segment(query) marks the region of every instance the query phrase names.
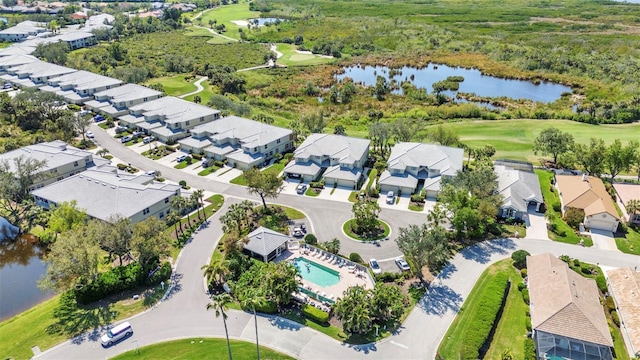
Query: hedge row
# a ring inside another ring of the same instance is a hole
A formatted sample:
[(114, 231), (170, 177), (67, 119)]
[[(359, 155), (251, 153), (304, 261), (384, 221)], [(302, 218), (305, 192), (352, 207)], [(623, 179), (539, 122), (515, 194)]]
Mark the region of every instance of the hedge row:
[(327, 323), (329, 318), (329, 314), (328, 313), (316, 308), (313, 306), (306, 304), (302, 306), (302, 312), (304, 316), (311, 320), (312, 320), (321, 324)]
[(498, 321), (497, 316), (502, 305), (509, 279), (508, 273), (500, 273), (491, 279), (478, 295), (479, 297), (475, 311), (470, 319), (466, 338), (461, 353), (463, 359), (478, 359), (480, 351), (491, 331), (496, 321)]
[(100, 274), (97, 279), (81, 288), (75, 290), (76, 299), (79, 303), (86, 304), (102, 299), (108, 296), (143, 284), (154, 285), (168, 279), (171, 274), (171, 267), (169, 263), (165, 261), (160, 268), (149, 277), (143, 268), (138, 263), (134, 263), (124, 266), (120, 266)]

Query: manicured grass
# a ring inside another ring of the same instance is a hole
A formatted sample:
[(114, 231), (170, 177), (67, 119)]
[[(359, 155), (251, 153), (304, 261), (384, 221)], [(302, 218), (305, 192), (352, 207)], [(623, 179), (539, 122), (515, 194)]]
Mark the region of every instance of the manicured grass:
[[(478, 314), (482, 312), (485, 305), (485, 300), (493, 296), (495, 301), (500, 301), (502, 294), (487, 293), (493, 289), (492, 284), (501, 278), (505, 277), (513, 277), (513, 272), (508, 271), (511, 266), (511, 259), (505, 259), (491, 266), (485, 270), (478, 280), (473, 289), (465, 301), (454, 321), (451, 325), (438, 349), (438, 354), (445, 359), (458, 359), (462, 354), (469, 338), (485, 337), (489, 334), (482, 334), (470, 333), (477, 327)], [(512, 328), (517, 329), (518, 327), (509, 323), (502, 325), (506, 328)], [(516, 339), (519, 335), (515, 333), (510, 335)], [(524, 320), (520, 326), (525, 327)], [(516, 359), (521, 359), (524, 357), (513, 357)], [(516, 321), (513, 319), (507, 319), (507, 321)]]
[(320, 192), (316, 192), (316, 189), (309, 186), (305, 193), (306, 196), (315, 197), (319, 196)]
[(116, 322), (148, 309), (160, 299), (165, 292), (157, 285), (144, 293), (144, 289), (126, 291), (141, 294), (141, 299), (133, 302), (129, 297), (102, 305), (91, 304), (87, 306), (79, 307), (74, 304), (70, 307), (64, 307), (64, 316), (59, 319), (54, 317), (54, 313), (60, 306), (60, 294), (12, 318), (0, 323), (0, 352), (4, 358), (27, 359), (33, 356), (31, 349), (34, 346), (38, 346), (44, 351), (65, 340), (80, 333), (97, 328), (104, 324)]
[[(534, 170), (538, 176), (545, 203), (547, 206), (546, 213), (550, 224), (555, 224), (559, 233), (565, 232), (564, 237), (551, 231), (548, 231), (549, 238), (552, 240), (572, 244), (578, 244), (581, 239), (574, 231), (562, 218), (562, 214), (554, 212), (553, 205), (555, 203), (560, 203), (559, 195), (555, 189), (551, 193), (551, 181), (553, 178), (553, 172), (542, 170)], [(582, 237), (585, 246), (592, 246), (593, 243), (590, 237)]]
[(366, 187), (367, 194), (368, 192), (373, 185), (373, 184), (375, 181), (377, 174), (377, 169), (373, 168), (374, 169), (371, 169), (368, 175), (368, 181)]
[(504, 230), (508, 235), (509, 236), (515, 236), (515, 233), (517, 230), (519, 238), (525, 238), (526, 236), (526, 227), (521, 225), (505, 225), (507, 224), (503, 225), (502, 226)]
[[(587, 143), (591, 137), (601, 138), (608, 144), (619, 138), (623, 143), (640, 138), (640, 127), (636, 124), (610, 125), (593, 125), (566, 120), (540, 120), (523, 119), (517, 120), (469, 121), (452, 122), (443, 124), (444, 128), (452, 129), (459, 135), (461, 142), (472, 147), (480, 147), (484, 145), (493, 145), (497, 151), (494, 158), (505, 158), (532, 161), (536, 164), (541, 156), (533, 154), (533, 141), (544, 128), (553, 127), (572, 134), (578, 143)], [(434, 126), (428, 126), (427, 131)]]
[(215, 171), (219, 170), (219, 167), (215, 166), (210, 166), (212, 167), (208, 167), (198, 173), (199, 176), (206, 176), (210, 174), (215, 172)]
[(410, 205), (408, 207), (409, 210), (418, 212), (422, 212), (424, 209), (424, 202), (421, 206), (415, 205), (414, 205), (410, 203)]
[[(228, 359), (228, 353), (226, 339), (222, 338), (193, 338), (172, 341), (146, 346), (136, 350), (131, 350), (112, 358), (117, 360), (138, 359), (172, 359), (176, 360), (181, 359), (187, 360), (194, 359)], [(235, 359), (251, 359), (257, 357), (255, 343), (236, 340), (230, 340), (232, 354)], [(261, 358), (270, 359), (294, 359), (294, 358), (263, 346), (260, 346), (260, 354)]]
[(359, 192), (357, 191), (352, 191), (349, 196), (348, 200), (351, 202), (355, 203), (357, 200)]
[(620, 238), (622, 237), (616, 237), (615, 239), (617, 247), (621, 252), (632, 254), (640, 255), (640, 233), (630, 228), (629, 227), (626, 237)]
[(357, 240), (364, 241), (368, 241), (379, 240), (389, 236), (390, 232), (390, 228), (388, 224), (381, 220), (378, 220), (378, 223), (384, 227), (384, 233), (374, 238), (363, 238), (356, 234), (351, 231), (351, 223), (355, 220), (351, 219), (343, 223), (343, 230), (347, 236)]
[(243, 186), (247, 186), (247, 180), (244, 176), (244, 174), (242, 174), (237, 177), (231, 180), (230, 181), (231, 184), (239, 185)]
[[(269, 166), (261, 170), (261, 171), (270, 172), (274, 172), (278, 174), (283, 171), (283, 170), (287, 163), (288, 162), (284, 158), (277, 162), (276, 162)], [(247, 186), (247, 181), (243, 174), (242, 174), (237, 177), (231, 180), (230, 183), (238, 185)]]
[(181, 162), (180, 162), (173, 167), (176, 169), (183, 169), (191, 165), (192, 164), (185, 162), (187, 161), (183, 161)]
[(196, 86), (192, 84), (198, 79), (194, 78), (189, 81), (185, 80), (188, 75), (176, 75), (174, 76), (166, 77), (162, 77), (149, 80), (146, 85), (149, 85), (158, 83), (162, 85), (164, 90), (168, 95), (173, 96), (177, 96), (185, 94), (197, 90)]
[[(271, 204), (267, 204), (268, 208), (277, 209), (282, 209), (287, 217), (291, 220), (296, 220), (305, 219), (306, 217), (302, 212), (296, 209), (289, 207), (281, 205)], [(260, 205), (255, 207), (255, 211), (261, 212), (262, 210), (262, 205)]]
[[(260, 12), (250, 11), (248, 3), (223, 5), (207, 11), (199, 18), (202, 19), (202, 26), (209, 27), (208, 20), (216, 20), (218, 25), (224, 24), (226, 28), (226, 32), (222, 33), (223, 35), (239, 40), (240, 38), (238, 30), (240, 28), (246, 31), (247, 27), (241, 27), (231, 22), (234, 20), (246, 20), (252, 18), (260, 17)], [(199, 22), (196, 19), (196, 24)]]
[(512, 282), (503, 311), (502, 315), (499, 321), (491, 344), (485, 356), (486, 359), (500, 359), (504, 350), (509, 349), (514, 359), (524, 359), (524, 350), (523, 345), (527, 334), (526, 321), (526, 314), (529, 309), (528, 305), (524, 302), (522, 294), (518, 289), (518, 285), (522, 280), (516, 269), (512, 266), (510, 260), (506, 260), (496, 264), (494, 266), (504, 269), (508, 274)]
[(303, 54), (296, 52), (298, 46), (291, 44), (286, 44), (282, 43), (276, 45), (277, 50), (284, 55), (278, 59), (276, 63), (289, 66), (304, 66), (325, 64), (333, 62), (335, 59), (323, 57), (315, 54)]
[(609, 333), (611, 334), (614, 345), (614, 359), (621, 360), (628, 360), (630, 359), (620, 330), (609, 317), (607, 320), (610, 328), (615, 329)]

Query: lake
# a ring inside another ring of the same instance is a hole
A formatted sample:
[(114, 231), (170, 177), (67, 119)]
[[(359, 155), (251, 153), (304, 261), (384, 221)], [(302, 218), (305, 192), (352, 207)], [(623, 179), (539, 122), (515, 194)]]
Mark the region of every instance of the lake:
[(257, 23), (257, 25), (262, 26), (266, 25), (268, 23), (270, 24), (278, 22), (286, 21), (286, 19), (278, 18), (256, 18), (252, 19), (247, 20), (253, 25)]
[[(473, 93), (482, 97), (507, 97), (515, 99), (526, 99), (546, 103), (553, 102), (560, 98), (562, 93), (573, 91), (570, 87), (550, 82), (541, 82), (535, 85), (532, 81), (504, 79), (481, 74), (478, 69), (468, 69), (437, 64), (430, 64), (424, 68), (404, 67), (400, 69), (394, 69), (395, 76), (389, 77), (390, 68), (383, 66), (352, 66), (344, 68), (344, 73), (336, 75), (336, 79), (341, 80), (348, 77), (352, 79), (357, 83), (361, 83), (366, 86), (375, 86), (377, 76), (383, 76), (389, 81), (396, 80), (399, 84), (403, 81), (408, 81), (417, 87), (426, 89), (426, 91), (431, 92), (433, 83), (445, 80), (451, 76), (464, 76), (464, 81), (460, 83), (458, 92)], [(454, 96), (456, 91), (445, 91), (447, 95)], [(402, 89), (392, 91), (397, 94), (402, 94)]]
[(53, 296), (55, 294), (42, 292), (37, 286), (37, 282), (46, 271), (47, 266), (43, 259), (44, 255), (44, 251), (36, 245), (35, 239), (21, 237), (12, 242), (4, 242), (0, 243), (0, 321), (10, 318), (24, 311)]

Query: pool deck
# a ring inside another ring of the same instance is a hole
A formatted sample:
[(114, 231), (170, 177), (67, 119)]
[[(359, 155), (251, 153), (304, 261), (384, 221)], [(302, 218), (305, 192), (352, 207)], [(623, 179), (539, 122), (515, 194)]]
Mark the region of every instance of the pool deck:
[[(321, 255), (313, 255), (315, 248), (307, 246), (298, 249), (286, 251), (275, 260), (280, 261), (293, 260), (297, 258), (302, 258), (336, 271), (339, 273), (340, 281), (334, 285), (324, 287), (309, 281), (302, 278), (302, 283), (305, 289), (335, 300), (343, 296), (343, 293), (350, 287), (359, 285), (367, 289), (373, 289), (375, 284), (366, 267), (357, 264), (355, 268), (345, 265), (340, 267), (335, 263), (331, 263), (332, 258), (326, 260), (326, 252), (322, 252)], [(356, 265), (344, 258), (334, 255), (350, 264)]]

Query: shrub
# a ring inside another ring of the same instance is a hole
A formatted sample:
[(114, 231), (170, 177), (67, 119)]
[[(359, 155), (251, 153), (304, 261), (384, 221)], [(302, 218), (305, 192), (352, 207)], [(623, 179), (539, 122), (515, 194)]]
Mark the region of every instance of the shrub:
[(79, 303), (86, 304), (99, 300), (107, 296), (141, 284), (144, 278), (144, 272), (141, 266), (137, 263), (132, 263), (125, 266), (120, 266), (112, 269), (99, 275), (96, 280), (75, 291), (76, 298)]
[(537, 359), (535, 349), (535, 344), (532, 338), (526, 338), (524, 344), (524, 360), (535, 360)]
[(192, 154), (191, 157), (192, 155), (193, 159), (198, 160), (202, 160), (203, 155), (199, 154)]
[(615, 303), (612, 297), (610, 296), (606, 298), (605, 303), (608, 311), (611, 313), (611, 312), (616, 310)]
[(164, 262), (160, 268), (145, 280), (145, 283), (151, 285), (159, 284), (160, 282), (168, 280), (170, 278), (172, 271), (171, 264), (168, 262)]
[(187, 182), (184, 180), (180, 180), (179, 183), (180, 186), (184, 188), (185, 186), (186, 188)]
[(126, 164), (118, 163), (117, 166), (118, 169), (122, 171), (124, 171), (128, 166)]
[(562, 255), (558, 258), (562, 261), (566, 263), (568, 263), (572, 260), (571, 259), (568, 255)]
[(315, 245), (318, 243), (317, 238), (315, 235), (309, 233), (309, 234), (306, 235), (304, 239), (306, 243), (311, 245)]
[(221, 168), (224, 167), (224, 162), (219, 160), (215, 160), (217, 161), (214, 161), (214, 165), (217, 167)]
[(596, 278), (596, 283), (599, 289), (602, 293), (607, 293), (608, 291), (606, 280), (603, 274), (599, 274)]
[(574, 259), (573, 261), (573, 265), (576, 267), (580, 267), (580, 263), (579, 259)]
[(529, 305), (530, 303), (530, 297), (528, 289), (523, 289), (522, 292), (523, 299), (526, 304)]
[(269, 314), (273, 314), (277, 313), (277, 303), (274, 301), (267, 301), (262, 304), (262, 306), (256, 306), (255, 309), (256, 312), (264, 313)]
[(523, 291), (526, 287), (526, 285), (524, 283), (520, 282), (517, 287), (519, 291)]
[(615, 310), (611, 312), (611, 318), (614, 323), (617, 327), (620, 327), (620, 320), (616, 310), (615, 312)]
[(524, 268), (520, 270), (521, 277), (523, 278), (523, 279), (527, 277), (527, 270), (528, 269)]
[(374, 276), (375, 280), (380, 282), (389, 283), (393, 282), (399, 278), (404, 276), (403, 275), (402, 273), (382, 272), (384, 273), (376, 274)]
[(513, 266), (517, 268), (518, 269), (522, 269), (526, 267), (526, 257), (530, 255), (530, 253), (524, 250), (519, 250), (512, 253), (511, 257), (513, 261)]
[(304, 304), (302, 308), (302, 314), (307, 318), (314, 321), (322, 324), (327, 323), (329, 318), (329, 314), (308, 304)]
[(466, 332), (465, 346), (462, 350), (462, 358), (467, 359), (475, 359), (479, 358), (480, 350), (486, 341), (495, 323), (499, 320), (497, 317), (502, 305), (505, 292), (508, 282), (508, 275), (504, 274), (498, 274), (483, 288), (479, 296), (477, 311), (471, 315), (472, 319), (470, 320), (468, 328)]
[(558, 202), (554, 202), (552, 205), (553, 210), (557, 213), (560, 213), (561, 211), (561, 204)]
[(593, 274), (594, 270), (593, 266), (585, 264), (581, 264), (581, 272), (584, 274), (589, 275)]
[(363, 260), (360, 254), (353, 252), (355, 253), (351, 253), (349, 256), (350, 261), (357, 263), (363, 263)]
[(584, 210), (571, 207), (570, 207), (565, 210), (564, 219), (569, 226), (575, 229), (578, 229), (579, 224), (583, 222), (585, 215), (585, 214)]

